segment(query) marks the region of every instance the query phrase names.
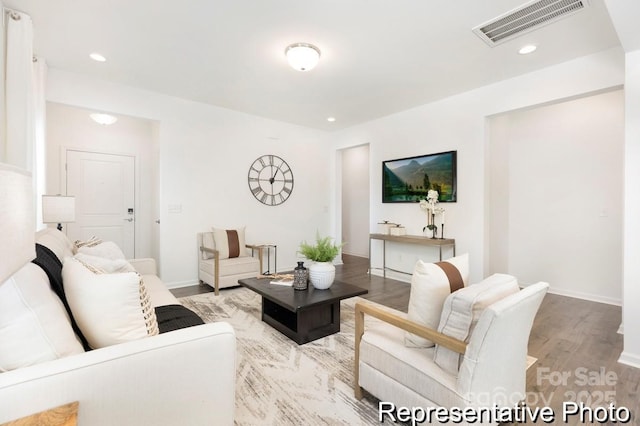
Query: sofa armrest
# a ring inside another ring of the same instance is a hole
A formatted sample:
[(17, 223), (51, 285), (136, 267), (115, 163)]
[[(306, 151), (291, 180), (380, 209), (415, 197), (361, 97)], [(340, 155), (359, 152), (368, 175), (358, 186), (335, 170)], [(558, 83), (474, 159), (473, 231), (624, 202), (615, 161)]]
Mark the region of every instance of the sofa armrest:
[(140, 258), (138, 259), (129, 259), (128, 261), (135, 269), (140, 275), (157, 275), (157, 267), (155, 259), (151, 258)]
[(359, 356), (361, 339), (364, 333), (364, 318), (365, 314), (373, 317), (411, 333), (430, 340), (435, 343), (459, 353), (464, 354), (466, 350), (467, 343), (441, 333), (432, 329), (416, 323), (394, 313), (375, 303), (358, 301), (355, 305), (355, 346), (354, 369), (354, 388), (356, 399), (362, 399), (362, 390), (359, 385)]
[(205, 424), (233, 425), (234, 416), (236, 345), (234, 331), (228, 323), (220, 322), (187, 328), (135, 341), (108, 347), (0, 374), (0, 423), (20, 418), (74, 401), (79, 401), (78, 424), (95, 425), (148, 425)]

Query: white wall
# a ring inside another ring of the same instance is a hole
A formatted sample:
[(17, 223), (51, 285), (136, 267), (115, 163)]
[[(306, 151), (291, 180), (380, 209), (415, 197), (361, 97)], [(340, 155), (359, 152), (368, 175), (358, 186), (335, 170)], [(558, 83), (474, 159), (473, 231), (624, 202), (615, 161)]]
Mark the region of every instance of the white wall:
[[(383, 160), (451, 150), (458, 150), (458, 203), (445, 204), (447, 220), (447, 235), (456, 239), (458, 253), (470, 252), (471, 280), (476, 282), (486, 275), (485, 252), (486, 208), (485, 167), (486, 143), (485, 138), (487, 117), (499, 113), (556, 101), (620, 86), (624, 81), (624, 56), (621, 49), (612, 49), (468, 92), (341, 131), (332, 136), (337, 150), (364, 143), (370, 143), (370, 230), (375, 230), (375, 223), (384, 219), (405, 224), (409, 234), (421, 234), (425, 219), (417, 204), (382, 204), (380, 190), (381, 175), (380, 165)], [(411, 271), (417, 257), (435, 256), (427, 251), (400, 247), (388, 253), (389, 261), (400, 270)], [(375, 244), (371, 258), (375, 265), (381, 263), (381, 247)]]
[(369, 182), (369, 145), (363, 145), (341, 150), (342, 162), (341, 186), (342, 192), (342, 239), (346, 244), (343, 249), (343, 253), (363, 257), (368, 257), (369, 218), (369, 212), (368, 208), (370, 203)]
[(136, 200), (135, 207), (136, 214), (135, 257), (151, 257), (153, 252), (152, 243), (152, 229), (155, 225), (154, 221), (158, 213), (154, 206), (158, 197), (158, 187), (154, 180), (157, 169), (157, 159), (153, 156), (155, 149), (154, 128), (157, 124), (152, 121), (118, 114), (118, 121), (110, 126), (105, 126), (95, 123), (88, 115), (93, 112), (101, 112), (49, 102), (47, 106), (46, 160), (47, 170), (47, 194), (65, 194), (65, 149), (74, 149), (86, 151), (134, 156), (136, 160), (135, 165), (136, 174), (135, 189)]
[[(157, 121), (159, 203), (160, 215), (159, 238), (160, 250), (159, 259), (162, 278), (170, 287), (197, 283), (197, 262), (196, 233), (213, 227), (247, 227), (247, 242), (272, 242), (278, 245), (278, 269), (293, 268), (297, 257), (296, 251), (301, 240), (313, 240), (316, 233), (329, 234), (331, 198), (330, 186), (332, 169), (331, 150), (325, 143), (321, 132), (198, 103), (93, 79), (80, 75), (50, 69), (47, 90), (47, 101), (100, 110)], [(247, 173), (250, 165), (258, 156), (269, 153), (279, 155), (287, 161), (293, 170), (295, 180), (293, 193), (283, 205), (272, 207), (263, 205), (253, 198), (248, 188)], [(179, 206), (180, 213), (169, 212), (169, 206)]]
[(488, 273), (505, 272), (515, 275), (523, 285), (541, 281), (549, 282), (554, 293), (617, 304), (621, 304), (622, 262), (623, 153), (624, 135), (624, 92), (616, 91), (501, 115), (490, 119), (489, 167), (493, 178), (490, 183), (490, 221), (489, 238), (492, 249), (488, 254), (490, 267)]
[[(6, 30), (3, 24), (2, 30), (0, 32), (0, 105), (0, 162), (4, 162), (6, 154), (6, 138), (5, 115), (6, 114), (5, 107), (5, 56), (6, 52), (5, 37)], [(0, 2), (0, 8), (4, 8), (3, 2)]]
[(640, 323), (640, 312), (637, 308), (637, 303), (640, 298), (640, 265), (638, 261), (640, 254), (640, 193), (637, 189), (640, 185), (640, 171), (638, 167), (640, 160), (640, 31), (638, 31), (637, 18), (640, 14), (640, 3), (635, 0), (605, 0), (606, 6), (626, 54), (625, 59), (626, 72), (625, 77), (625, 184), (624, 197), (625, 201), (624, 212), (624, 263), (623, 324), (620, 329), (625, 331), (624, 350), (620, 358), (621, 362), (640, 368), (640, 334), (636, 331)]
[(637, 329), (640, 324), (640, 310), (637, 305), (640, 300), (640, 188), (640, 126), (640, 49), (626, 54), (625, 113), (626, 126), (625, 139), (625, 187), (624, 196), (625, 200), (624, 213), (624, 287), (623, 299), (624, 349), (620, 361), (640, 368), (640, 334)]

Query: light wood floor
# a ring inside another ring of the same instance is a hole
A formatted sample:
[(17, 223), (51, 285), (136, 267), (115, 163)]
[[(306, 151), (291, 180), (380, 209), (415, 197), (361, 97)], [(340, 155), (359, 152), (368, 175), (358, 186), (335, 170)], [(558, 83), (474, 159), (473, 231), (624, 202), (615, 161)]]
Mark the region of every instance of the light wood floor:
[[(546, 294), (538, 313), (531, 332), (529, 344), (529, 354), (539, 359), (527, 372), (527, 395), (529, 406), (551, 406), (559, 419), (564, 401), (584, 402), (588, 406), (608, 405), (609, 401), (615, 401), (616, 407), (625, 406), (632, 412), (632, 424), (640, 425), (640, 370), (616, 362), (623, 348), (623, 337), (617, 333), (621, 320), (621, 307), (550, 294)], [(336, 279), (368, 289), (369, 293), (361, 297), (407, 312), (410, 284), (367, 274), (368, 259), (343, 254), (344, 265), (336, 266)], [(212, 290), (209, 286), (203, 285), (172, 290), (177, 298)], [(578, 417), (571, 417), (565, 425), (582, 424)], [(508, 341), (505, 341), (505, 350), (508, 350)]]

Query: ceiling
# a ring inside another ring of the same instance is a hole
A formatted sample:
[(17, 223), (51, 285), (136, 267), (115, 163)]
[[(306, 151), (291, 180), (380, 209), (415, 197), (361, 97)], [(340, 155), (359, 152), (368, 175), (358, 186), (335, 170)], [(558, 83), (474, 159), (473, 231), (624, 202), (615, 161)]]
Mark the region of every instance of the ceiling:
[[(123, 84), (321, 130), (341, 129), (528, 72), (620, 45), (603, 0), (589, 0), (587, 9), (495, 47), (488, 47), (471, 29), (519, 6), (526, 1), (500, 0), (459, 0), (452, 2), (429, 0), (183, 0), (179, 2), (160, 0), (3, 0), (4, 6), (30, 14), (34, 25), (34, 54), (45, 58), (49, 67), (84, 74)], [(322, 56), (318, 67), (308, 72), (298, 72), (288, 66), (284, 53), (285, 46), (296, 42), (312, 43), (320, 48)], [(528, 43), (536, 44), (539, 50), (529, 55), (519, 55), (516, 50)], [(103, 63), (92, 61), (88, 55), (98, 51), (108, 59)], [(337, 119), (332, 124), (326, 120), (330, 115)]]

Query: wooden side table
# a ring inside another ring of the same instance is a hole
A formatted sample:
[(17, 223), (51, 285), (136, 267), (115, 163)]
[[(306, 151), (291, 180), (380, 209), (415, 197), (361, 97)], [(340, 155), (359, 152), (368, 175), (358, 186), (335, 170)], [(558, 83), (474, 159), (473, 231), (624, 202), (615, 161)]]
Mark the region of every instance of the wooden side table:
[[(252, 257), (254, 254), (254, 249), (259, 249), (260, 265), (260, 274), (265, 275), (277, 274), (277, 244), (272, 244), (266, 243), (264, 244), (250, 245), (252, 252)], [(270, 270), (271, 249), (273, 249), (274, 255), (274, 270), (272, 273)], [(264, 260), (263, 258), (265, 251), (267, 256), (266, 271), (263, 270), (263, 266)]]

